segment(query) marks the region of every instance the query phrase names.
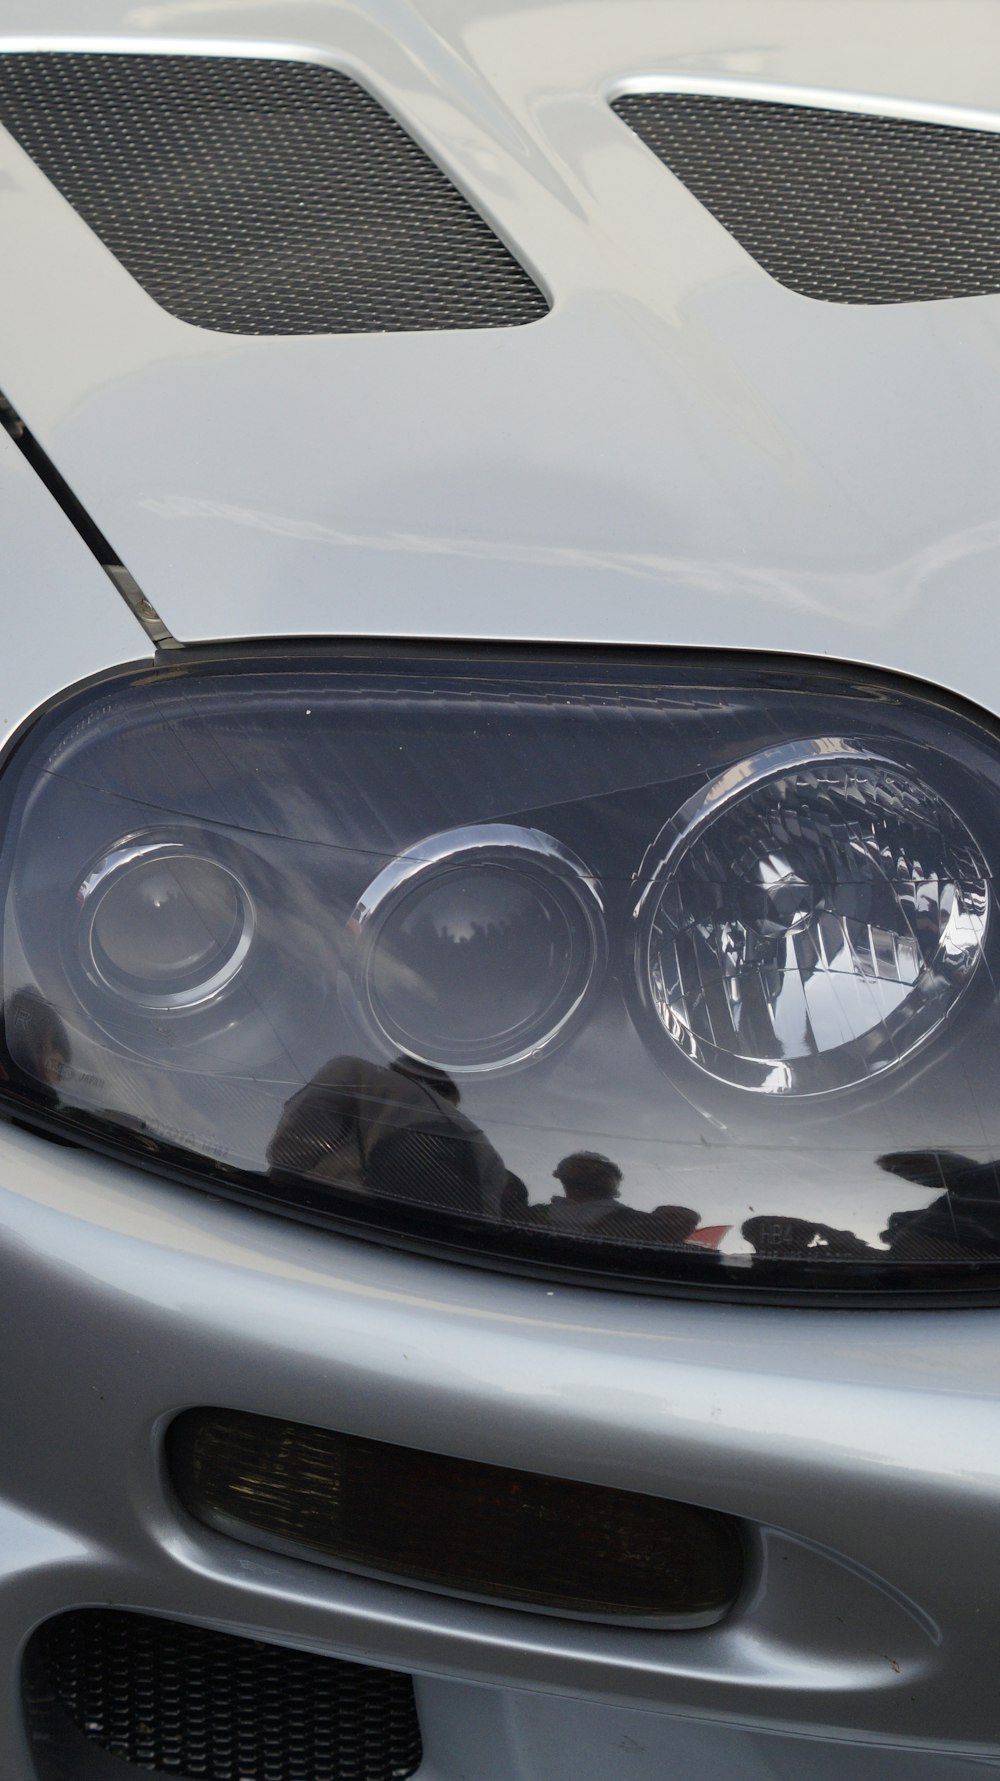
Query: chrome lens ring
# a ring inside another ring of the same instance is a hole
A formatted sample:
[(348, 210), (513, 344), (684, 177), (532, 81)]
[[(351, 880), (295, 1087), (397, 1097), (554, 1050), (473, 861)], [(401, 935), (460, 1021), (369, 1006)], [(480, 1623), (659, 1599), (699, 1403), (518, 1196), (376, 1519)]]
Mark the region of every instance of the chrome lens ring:
[(96, 860), (79, 886), (76, 897), (76, 953), (88, 984), (137, 1010), (158, 1013), (194, 1009), (211, 1003), (229, 989), (247, 961), (256, 930), (256, 914), (250, 893), (232, 868), (205, 850), (177, 838), (128, 837)]
[(690, 800), (665, 827), (645, 857), (634, 915), (634, 969), (643, 1027), (668, 1056), (685, 1059), (721, 1084), (778, 1096), (812, 1096), (864, 1084), (924, 1046), (954, 1012), (982, 959), (990, 904), (988, 867), (964, 821), (937, 791), (910, 769), (843, 738), (820, 738), (779, 746), (738, 763)]
[(356, 907), (349, 927), (355, 943), (353, 986), (361, 1020), (380, 1045), (459, 1075), (493, 1072), (535, 1060), (569, 1036), (603, 978), (607, 954), (604, 912), (598, 888), (581, 860), (551, 837), (535, 830), (498, 824), (457, 829), (427, 838), (394, 860), (375, 878)]

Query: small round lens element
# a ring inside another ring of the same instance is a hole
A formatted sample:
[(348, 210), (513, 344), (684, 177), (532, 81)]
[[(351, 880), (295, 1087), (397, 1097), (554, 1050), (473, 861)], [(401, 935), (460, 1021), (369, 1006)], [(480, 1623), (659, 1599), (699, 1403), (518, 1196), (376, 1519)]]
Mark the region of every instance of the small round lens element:
[(809, 1095), (858, 1084), (899, 1062), (928, 1040), (955, 1007), (982, 956), (989, 902), (987, 867), (962, 819), (928, 784), (895, 764), (864, 755), (845, 742), (826, 739), (768, 752), (733, 769), (690, 802), (666, 829), (647, 858), (636, 914), (636, 968), (640, 998), (657, 1032), (701, 1068), (724, 1083), (781, 1095)]
[(159, 1009), (191, 1007), (215, 996), (231, 982), (246, 958), (254, 932), (253, 908), (247, 892), (233, 873), (219, 862), (187, 851), (182, 842), (124, 844), (105, 856), (86, 878), (77, 897), (82, 916), (81, 941), (84, 967), (93, 982), (140, 1007)]
[(369, 888), (353, 919), (359, 942), (355, 989), (368, 1022), (391, 1047), (457, 1072), (500, 1067), (537, 1055), (566, 1034), (604, 963), (603, 915), (599, 897), (582, 864), (552, 839), (537, 832), (499, 826), (456, 831), (427, 840), (388, 867)]

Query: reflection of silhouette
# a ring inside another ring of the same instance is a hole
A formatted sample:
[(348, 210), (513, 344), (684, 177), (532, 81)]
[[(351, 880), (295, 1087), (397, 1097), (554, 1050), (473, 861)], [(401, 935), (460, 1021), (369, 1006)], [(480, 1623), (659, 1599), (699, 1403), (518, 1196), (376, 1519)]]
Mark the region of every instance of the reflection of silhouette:
[[(52, 1112), (62, 1105), (58, 1089), (71, 1060), (69, 1037), (63, 1021), (52, 1005), (36, 990), (25, 987), (11, 995), (0, 1009), (0, 1090), (7, 1089), (29, 1101), (32, 1111)], [(3, 1110), (3, 1117), (10, 1125), (35, 1132), (39, 1129), (33, 1120), (20, 1118), (10, 1107)], [(46, 1129), (47, 1140), (58, 1145), (72, 1145), (73, 1138)]]
[(529, 1196), (525, 1183), (508, 1170), (506, 1183), (501, 1196), (500, 1213), (508, 1222), (524, 1224), (529, 1221)]
[(819, 1222), (786, 1215), (769, 1215), (751, 1217), (741, 1226), (742, 1234), (753, 1247), (756, 1259), (763, 1261), (777, 1261), (793, 1258), (803, 1258), (853, 1260), (874, 1257), (878, 1252), (850, 1231), (838, 1229)]
[(35, 1106), (55, 1108), (59, 1101), (57, 1087), (70, 1060), (70, 1046), (66, 1028), (53, 1007), (35, 989), (21, 988), (3, 1004), (2, 1017), (3, 1036), (0, 1045), (0, 1078), (12, 1087), (27, 1090)]
[[(876, 1159), (880, 1168), (918, 1186), (943, 1190), (927, 1208), (892, 1213), (881, 1236), (893, 1263), (965, 1261), (1000, 1256), (1000, 1184), (996, 1162), (979, 1163), (955, 1153), (932, 1151), (888, 1153)], [(848, 1230), (839, 1230), (816, 1221), (783, 1215), (754, 1216), (743, 1224), (742, 1233), (755, 1249), (755, 1262), (764, 1264), (796, 1259), (875, 1260), (886, 1255)]]
[(552, 1228), (579, 1231), (586, 1230), (605, 1222), (614, 1214), (625, 1210), (615, 1204), (619, 1199), (622, 1171), (611, 1160), (597, 1153), (582, 1151), (567, 1156), (558, 1163), (552, 1175), (563, 1187), (563, 1196), (554, 1196), (546, 1210), (547, 1221)]
[(664, 1205), (649, 1214), (619, 1203), (623, 1171), (610, 1159), (596, 1152), (580, 1151), (563, 1158), (553, 1172), (563, 1189), (563, 1196), (554, 1196), (546, 1206), (533, 1208), (532, 1219), (556, 1233), (676, 1247), (682, 1246), (698, 1225), (699, 1215), (687, 1207)]
[(458, 1110), (459, 1090), (444, 1071), (401, 1057), (388, 1068), (351, 1055), (332, 1058), (287, 1104), (267, 1153), (272, 1180), (305, 1178), (391, 1199), (470, 1213), (500, 1212), (520, 1188), (480, 1129)]
[(890, 1217), (882, 1238), (889, 1246), (894, 1260), (921, 1262), (976, 1259), (1000, 1255), (1000, 1193), (996, 1162), (979, 1163), (951, 1152), (916, 1151), (887, 1154), (876, 1159), (882, 1169), (923, 1187), (943, 1189), (938, 1198), (923, 1210), (896, 1212)]
[[(662, 1205), (649, 1214), (650, 1235), (658, 1242), (673, 1247), (686, 1243), (692, 1238), (699, 1225), (699, 1214), (688, 1207), (675, 1205)], [(703, 1259), (715, 1259), (715, 1249), (714, 1244), (701, 1247)], [(723, 1233), (729, 1227), (716, 1227)]]
[[(427, 1005), (432, 1018), (444, 1012), (450, 1038), (454, 1021), (461, 1032), (469, 1019), (476, 1023), (479, 995), (469, 993), (473, 985), (503, 1012), (509, 996), (515, 1009), (520, 1009), (524, 985), (545, 983), (552, 970), (552, 938), (549, 924), (529, 920), (521, 899), (513, 887), (480, 885), (477, 897), (495, 898), (497, 906), (488, 920), (468, 922), (463, 906), (410, 918), (405, 927), (405, 942), (400, 961), (405, 968), (393, 991), (398, 996), (407, 977), (411, 978), (410, 995), (421, 1009), (428, 1000), (424, 984), (434, 985), (433, 1001)], [(413, 963), (411, 972), (404, 971), (408, 961)]]

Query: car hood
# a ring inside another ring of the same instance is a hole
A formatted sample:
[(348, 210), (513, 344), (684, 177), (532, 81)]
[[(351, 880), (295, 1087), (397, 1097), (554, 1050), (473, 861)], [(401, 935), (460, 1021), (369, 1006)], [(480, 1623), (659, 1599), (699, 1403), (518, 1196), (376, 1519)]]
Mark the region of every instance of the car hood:
[(146, 295), (11, 139), (0, 133), (0, 198), (7, 273), (0, 298), (0, 384), (173, 634), (182, 641), (297, 635), (487, 638), (762, 649), (863, 661), (925, 677), (1000, 710), (995, 664), (1000, 543), (1000, 296), (873, 306), (816, 301), (775, 283), (611, 111), (609, 99), (635, 79), (680, 89), (795, 99), (1000, 129), (1000, 23), (972, 0), (762, 4), (698, 0), (433, 0), (322, 4), (211, 0), (5, 0), (1, 47), (208, 50), (314, 58), (357, 76), (416, 134), (533, 274), (552, 302), (549, 314), (528, 326), (462, 331), (259, 338), (211, 333), (175, 319)]

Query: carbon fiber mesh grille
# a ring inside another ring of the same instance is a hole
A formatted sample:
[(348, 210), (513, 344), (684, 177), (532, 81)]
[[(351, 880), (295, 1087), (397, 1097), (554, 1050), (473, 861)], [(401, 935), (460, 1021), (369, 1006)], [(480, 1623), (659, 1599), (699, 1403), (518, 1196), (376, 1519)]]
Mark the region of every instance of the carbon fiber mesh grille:
[(548, 310), (544, 296), (483, 219), (382, 106), (350, 78), (324, 67), (292, 61), (192, 55), (38, 53), (0, 55), (0, 121), (155, 301), (183, 320), (210, 329), (253, 335), (496, 327), (531, 322)]
[(612, 107), (772, 277), (801, 294), (829, 301), (876, 304), (972, 296), (1000, 292), (1000, 134), (863, 114), (706, 95), (641, 94), (619, 98)]
[[(183, 1624), (117, 1611), (83, 1609), (48, 1622), (35, 1637), (31, 1666), (78, 1729), (99, 1746), (140, 1769), (200, 1781), (390, 1781), (414, 1774), (423, 1755), (410, 1676), (325, 1658)], [(55, 1763), (43, 1763), (43, 1772), (74, 1773), (49, 1722), (41, 1747), (54, 1751)], [(37, 1680), (31, 1691), (35, 1724), (44, 1709)]]

